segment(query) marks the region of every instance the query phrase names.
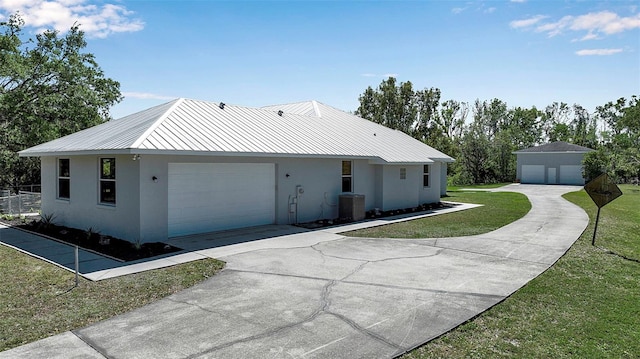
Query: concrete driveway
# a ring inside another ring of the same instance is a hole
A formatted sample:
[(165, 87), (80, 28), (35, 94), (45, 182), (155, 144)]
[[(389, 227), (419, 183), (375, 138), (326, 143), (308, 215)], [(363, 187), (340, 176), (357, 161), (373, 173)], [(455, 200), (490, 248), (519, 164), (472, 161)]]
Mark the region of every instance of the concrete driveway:
[(562, 199), (561, 194), (581, 188), (565, 186), (512, 185), (499, 190), (521, 192), (528, 196), (532, 204), (532, 210), (522, 219), (490, 233), (468, 237), (418, 240), (349, 238), (330, 232), (315, 232), (279, 242), (270, 241), (268, 246), (251, 243), (231, 249), (223, 247), (210, 250), (210, 254), (228, 262), (226, 269), (206, 282), (142, 308), (82, 329), (49, 338), (1, 353), (0, 358), (38, 357), (149, 358), (355, 358), (394, 357), (436, 337), (493, 306), (548, 268), (565, 253), (588, 225), (588, 217), (580, 208)]

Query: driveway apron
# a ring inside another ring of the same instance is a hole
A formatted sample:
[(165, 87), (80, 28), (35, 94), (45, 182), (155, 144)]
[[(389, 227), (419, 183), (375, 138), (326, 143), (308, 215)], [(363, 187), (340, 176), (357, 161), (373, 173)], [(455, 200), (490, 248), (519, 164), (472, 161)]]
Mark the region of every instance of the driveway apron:
[(214, 277), (196, 286), (144, 307), (82, 329), (49, 338), (1, 353), (0, 357), (41, 357), (152, 358), (387, 358), (399, 355), (446, 332), (498, 303), (548, 268), (567, 251), (587, 226), (588, 218), (583, 210), (561, 198), (562, 193), (576, 190), (581, 187), (522, 185), (511, 185), (498, 190), (525, 193), (532, 203), (532, 209), (525, 217), (490, 233), (467, 237), (435, 239), (385, 239), (351, 238), (317, 231), (322, 240), (312, 243), (290, 239), (289, 245), (258, 249), (248, 247), (247, 251), (219, 257), (227, 262), (226, 269)]

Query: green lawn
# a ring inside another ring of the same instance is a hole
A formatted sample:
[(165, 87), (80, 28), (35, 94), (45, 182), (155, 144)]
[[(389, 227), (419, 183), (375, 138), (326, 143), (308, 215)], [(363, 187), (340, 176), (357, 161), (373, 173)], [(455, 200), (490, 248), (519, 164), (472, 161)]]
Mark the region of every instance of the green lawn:
[(500, 304), (471, 321), (433, 341), (407, 354), (404, 358), (567, 358), (636, 358), (640, 356), (640, 263), (608, 253), (613, 251), (633, 259), (640, 259), (640, 192), (638, 187), (621, 185), (624, 195), (602, 209), (595, 248), (591, 244), (596, 208), (584, 191), (567, 194), (565, 198), (583, 207), (592, 219), (590, 225), (573, 247), (551, 268)]
[(3, 278), (0, 290), (0, 351), (70, 330), (82, 327), (144, 305), (193, 285), (213, 275), (223, 267), (224, 263), (213, 259), (202, 260), (162, 269), (95, 282), (82, 280), (77, 288), (70, 290), (74, 284), (74, 274), (60, 268), (7, 247), (0, 244), (0, 274)]
[(493, 189), (505, 186), (510, 184), (512, 183), (492, 183), (490, 184), (484, 184), (462, 185), (457, 185), (449, 186), (447, 187), (447, 191), (458, 191), (461, 189)]
[(348, 236), (376, 238), (437, 238), (472, 235), (484, 233), (497, 229), (522, 217), (530, 210), (531, 206), (527, 198), (523, 194), (508, 192), (474, 192), (461, 191), (457, 192), (448, 192), (447, 201), (481, 204), (484, 206), (476, 208), (458, 212), (366, 229), (343, 233)]

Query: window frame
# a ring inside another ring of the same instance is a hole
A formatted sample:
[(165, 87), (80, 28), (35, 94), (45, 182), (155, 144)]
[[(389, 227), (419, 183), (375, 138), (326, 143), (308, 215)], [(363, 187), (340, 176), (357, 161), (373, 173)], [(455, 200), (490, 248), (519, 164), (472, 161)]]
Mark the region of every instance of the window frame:
[[(60, 200), (69, 201), (70, 199), (70, 178), (71, 180), (70, 171), (70, 158), (57, 158), (57, 182), (56, 195), (56, 199)], [(62, 195), (62, 191), (60, 190), (64, 187), (60, 184), (63, 182), (66, 182), (66, 189), (67, 193), (66, 197)], [(66, 161), (66, 167), (67, 172), (65, 177), (62, 169), (62, 165), (63, 161)]]
[(405, 167), (400, 167), (400, 180), (406, 180), (407, 174), (407, 168)]
[[(353, 161), (349, 160), (344, 160), (342, 161), (341, 162), (341, 189), (342, 193), (353, 193)], [(349, 187), (349, 191), (345, 191), (345, 180), (348, 180)], [(349, 169), (349, 173), (345, 174), (345, 164), (349, 163), (347, 164), (349, 164), (348, 169)]]
[[(98, 189), (98, 202), (100, 205), (115, 206), (117, 202), (116, 198), (117, 194), (116, 189), (117, 178), (116, 173), (116, 157), (100, 157), (98, 163), (98, 178), (99, 182)], [(112, 164), (113, 168), (109, 168), (109, 174), (105, 176), (104, 166), (107, 160)], [(110, 190), (109, 191), (113, 190), (112, 200), (106, 200), (104, 194), (106, 189)], [(103, 185), (106, 186), (108, 185), (108, 188), (104, 188)]]
[(430, 188), (431, 183), (430, 180), (430, 165), (426, 164), (424, 164), (423, 167), (423, 187), (426, 188)]

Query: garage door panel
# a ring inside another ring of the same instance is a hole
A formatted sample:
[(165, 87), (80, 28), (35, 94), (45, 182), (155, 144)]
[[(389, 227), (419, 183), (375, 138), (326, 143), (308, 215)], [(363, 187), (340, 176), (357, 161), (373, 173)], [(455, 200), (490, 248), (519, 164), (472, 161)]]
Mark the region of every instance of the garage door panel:
[(222, 164), (196, 164), (170, 163), (169, 168), (169, 236), (175, 236), (275, 223), (275, 164), (263, 164), (230, 163)]
[(522, 165), (521, 172), (521, 183), (541, 184), (545, 183), (545, 165)]
[(584, 180), (582, 174), (582, 165), (560, 165), (560, 184), (584, 185)]

